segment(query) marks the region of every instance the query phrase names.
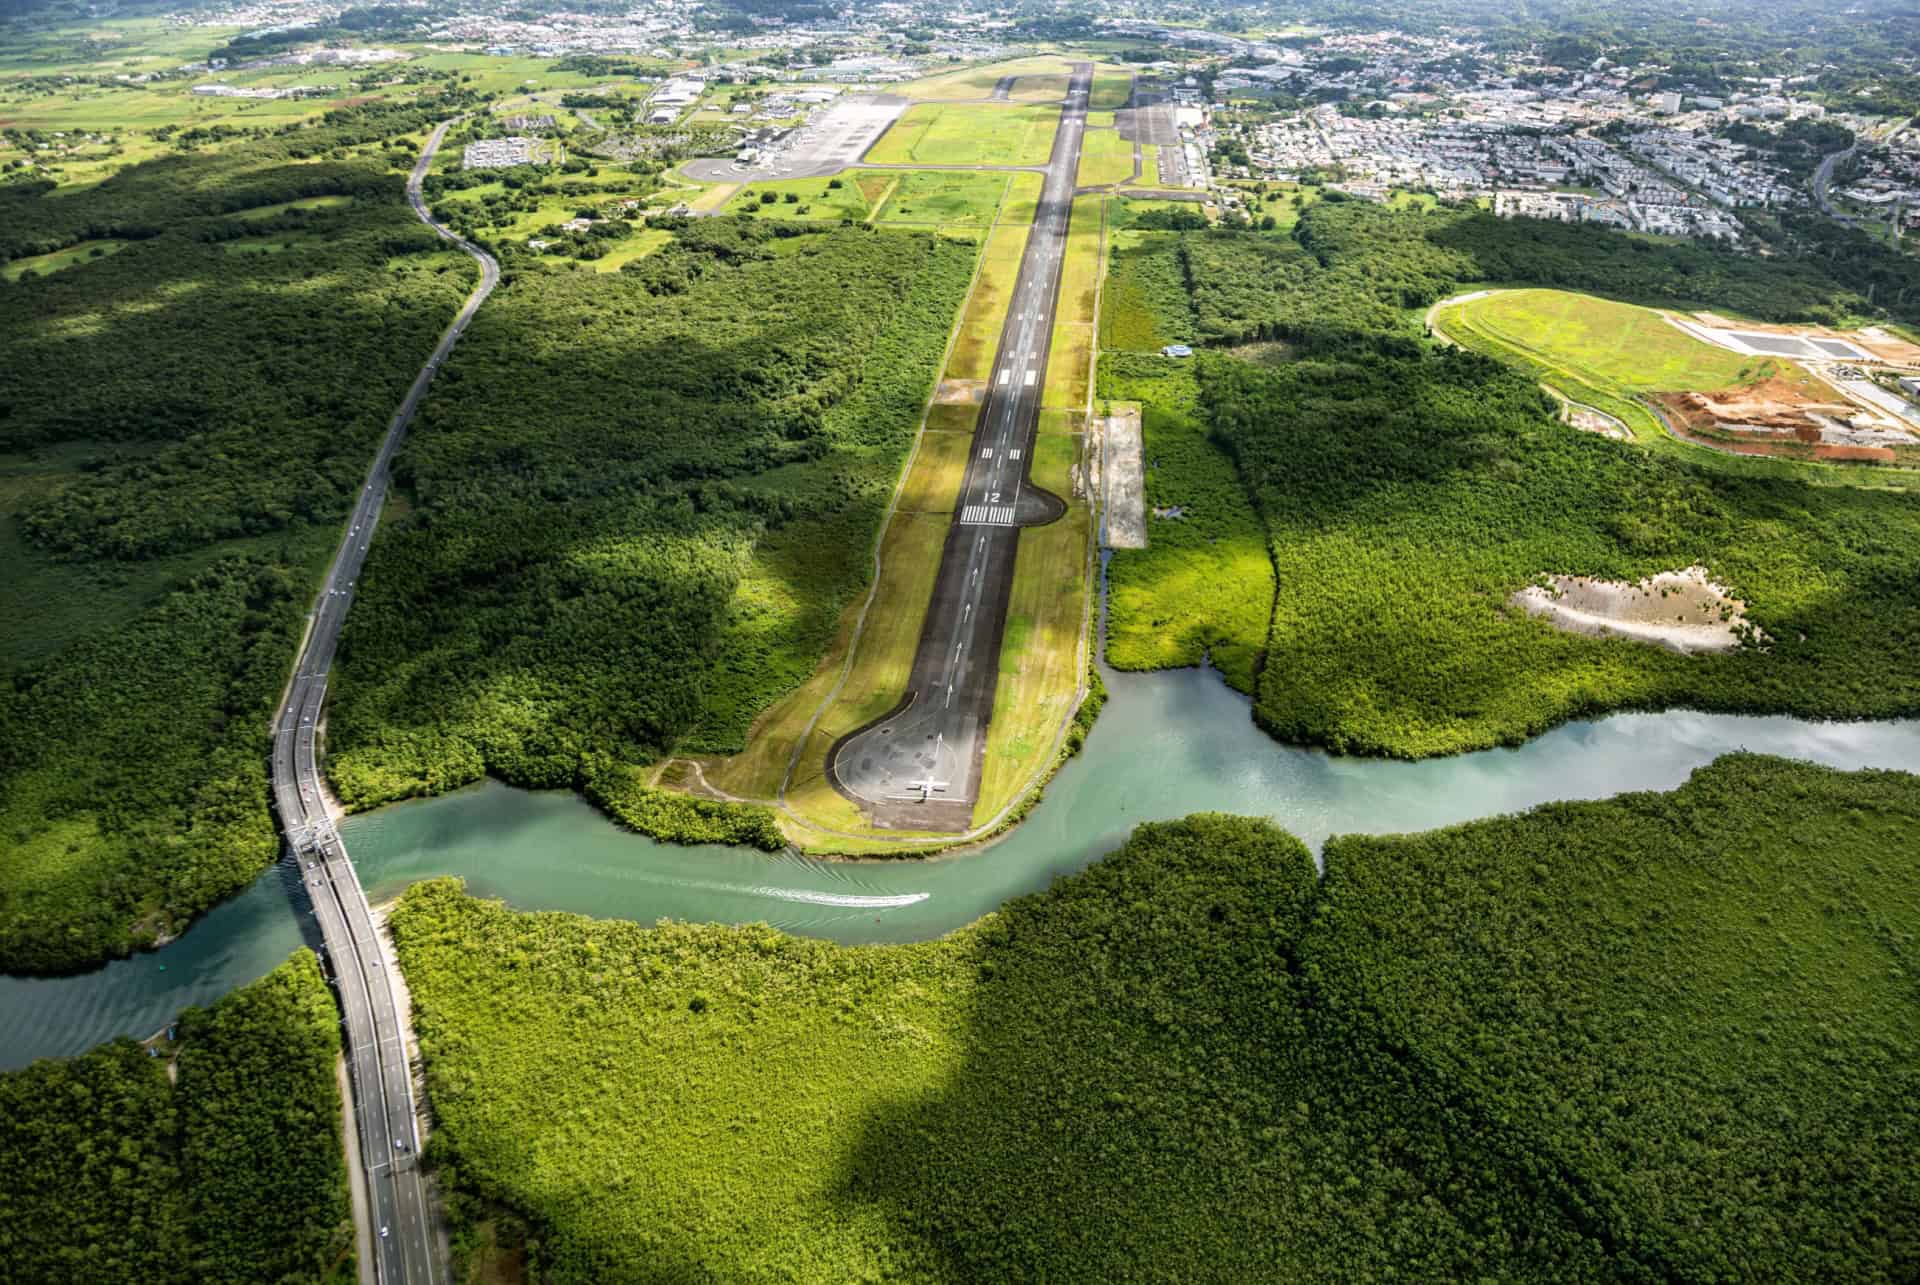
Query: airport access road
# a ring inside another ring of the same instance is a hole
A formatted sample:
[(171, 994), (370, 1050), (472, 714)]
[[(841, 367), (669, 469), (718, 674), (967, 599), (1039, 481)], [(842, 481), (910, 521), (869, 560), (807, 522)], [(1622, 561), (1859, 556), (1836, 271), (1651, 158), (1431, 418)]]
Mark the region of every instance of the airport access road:
[(300, 655), (275, 723), (271, 768), (275, 805), (321, 932), (324, 960), (341, 1006), (364, 1187), (373, 1224), (360, 1239), (372, 1247), (377, 1280), (384, 1285), (446, 1281), (438, 1228), (419, 1167), (418, 1117), (413, 1093), (407, 1009), (400, 1003), (380, 936), (355, 870), (328, 812), (319, 741), (327, 684), (341, 629), (386, 496), (392, 461), (436, 372), (500, 277), (492, 257), (431, 219), (420, 186), (451, 121), (435, 128), (407, 181), (407, 198), (417, 217), (480, 263), (481, 278), (417, 375), (392, 419), (347, 522), (347, 530), (326, 575)]
[(1055, 136), (1046, 175), (972, 441), (970, 457), (905, 692), (893, 711), (842, 738), (828, 752), (827, 775), (836, 790), (863, 808), (877, 826), (957, 833), (969, 829), (979, 792), (1021, 527), (1050, 523), (1066, 513), (1065, 501), (1032, 483), (1031, 469), (1092, 78), (1092, 63), (1076, 63)]

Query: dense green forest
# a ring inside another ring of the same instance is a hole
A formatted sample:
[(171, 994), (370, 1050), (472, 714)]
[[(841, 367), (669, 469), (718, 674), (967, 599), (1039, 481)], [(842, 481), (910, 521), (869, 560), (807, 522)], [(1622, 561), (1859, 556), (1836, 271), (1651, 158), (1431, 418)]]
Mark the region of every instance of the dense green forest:
[[(1351, 752), (1420, 756), (1516, 742), (1561, 720), (1620, 708), (1676, 705), (1825, 716), (1896, 716), (1920, 711), (1920, 505), (1909, 492), (1812, 485), (1790, 472), (1714, 466), (1570, 431), (1527, 376), (1476, 356), (1420, 343), (1418, 309), (1474, 281), (1542, 282), (1636, 301), (1718, 306), (1767, 317), (1835, 320), (1868, 311), (1869, 300), (1807, 259), (1766, 261), (1553, 224), (1461, 213), (1398, 214), (1361, 202), (1312, 204), (1289, 236), (1221, 232), (1151, 235), (1113, 257), (1110, 337), (1142, 347), (1189, 334), (1214, 346), (1189, 367), (1142, 354), (1103, 356), (1101, 393), (1145, 400), (1150, 464), (1206, 452), (1167, 425), (1197, 419), (1211, 447), (1228, 452), (1265, 528), (1273, 567), (1223, 565), (1217, 547), (1115, 556), (1114, 644), (1119, 663), (1169, 663), (1155, 654), (1158, 635), (1196, 599), (1216, 612), (1275, 581), (1254, 717), (1277, 736)], [(1711, 659), (1558, 632), (1505, 606), (1509, 595), (1544, 573), (1632, 578), (1698, 564), (1732, 589), (1769, 642)], [(1193, 465), (1176, 492), (1210, 497), (1218, 485)], [(1205, 596), (1180, 579), (1204, 571)], [(1151, 523), (1156, 541), (1177, 527)]]
[(162, 1048), (178, 1073), (171, 1084), (167, 1061), (125, 1038), (75, 1059), (46, 1060), (0, 1076), (0, 1247), (10, 1280), (41, 1282), (116, 1281), (257, 1283), (351, 1279), (352, 1244), (335, 1067), (339, 1046), (337, 1011), (312, 953), (302, 951), (268, 976), (206, 1008), (187, 1010)]
[[(1912, 495), (1725, 474), (1569, 430), (1531, 380), (1479, 355), (1381, 339), (1375, 349), (1308, 350), (1288, 365), (1262, 369), (1222, 356), (1199, 367), (1203, 413), (1235, 458), (1269, 528), (1278, 588), (1254, 717), (1278, 737), (1350, 752), (1419, 756), (1517, 742), (1563, 719), (1620, 708), (1676, 706), (1846, 717), (1897, 716), (1920, 710), (1920, 507)], [(1770, 641), (1716, 657), (1686, 656), (1642, 644), (1563, 633), (1506, 605), (1508, 596), (1544, 573), (1631, 580), (1695, 564), (1749, 604), (1748, 618)]]
[(393, 917), (440, 1123), (432, 1146), (466, 1252), (516, 1246), (553, 1280), (712, 1278), (1125, 1279), (1903, 1280), (1920, 1265), (1914, 1227), (1920, 1016), (1907, 977), (1920, 908), (1920, 779), (1734, 755), (1672, 793), (1566, 805), (1411, 838), (1333, 840), (1322, 887), (1303, 846), (1264, 822), (1216, 816), (1145, 826), (1109, 858), (936, 943), (850, 949), (757, 927), (641, 926), (561, 914), (516, 914), (440, 880), (411, 888)]
[(158, 939), (259, 873), (275, 853), (265, 780), (268, 722), (294, 655), (316, 575), (396, 403), (472, 281), (471, 264), (443, 250), (404, 205), (401, 169), (410, 159), (318, 160), (378, 127), (414, 127), (426, 113), (346, 114), (332, 125), (132, 167), (90, 190), (56, 195), (0, 190), (0, 254), (30, 253), (104, 235), (129, 240), (118, 252), (0, 287), (0, 533), (7, 570), (0, 606), (0, 969), (70, 970)]
[(616, 274), (525, 272), (492, 298), (449, 361), (395, 469), (413, 510), (375, 545), (345, 634), (330, 726), (330, 773), (344, 801), (355, 807), (450, 787), (489, 772), (521, 785), (584, 788), (629, 824), (669, 838), (778, 842), (769, 817), (652, 799), (620, 765), (645, 765), (676, 749), (738, 750), (754, 715), (813, 670), (843, 605), (866, 581), (873, 535), (903, 461), (974, 262), (971, 243), (865, 229), (813, 231), (718, 218), (683, 225), (672, 244)]
[[(1353, 333), (1410, 333), (1407, 310), (1427, 306), (1458, 285), (1484, 282), (1537, 285), (1591, 292), (1630, 302), (1680, 307), (1713, 307), (1771, 321), (1841, 322), (1873, 312), (1876, 303), (1909, 320), (1920, 320), (1920, 263), (1874, 250), (1871, 264), (1852, 265), (1852, 241), (1809, 240), (1806, 255), (1762, 257), (1690, 243), (1657, 243), (1590, 226), (1526, 219), (1502, 219), (1472, 210), (1395, 211), (1334, 193), (1304, 209), (1289, 235), (1218, 231), (1179, 236), (1180, 269), (1190, 297), (1193, 330), (1205, 341), (1236, 342), (1258, 338), (1333, 338)], [(1181, 306), (1162, 291), (1151, 294), (1152, 302), (1178, 317)]]
[(1776, 759), (1734, 755), (1698, 772), (1680, 791), (1545, 807), (1531, 814), (1409, 837), (1336, 839), (1326, 848), (1326, 878), (1301, 960), (1304, 977), (1322, 1000), (1330, 1038), (1363, 1039), (1375, 1073), (1440, 1086), (1449, 1130), (1499, 1139), (1501, 1149), (1526, 1160), (1549, 1196), (1647, 1279), (1898, 1280), (1920, 1271), (1920, 1013), (1913, 982), (1920, 901), (1920, 777), (1891, 772), (1843, 773)]

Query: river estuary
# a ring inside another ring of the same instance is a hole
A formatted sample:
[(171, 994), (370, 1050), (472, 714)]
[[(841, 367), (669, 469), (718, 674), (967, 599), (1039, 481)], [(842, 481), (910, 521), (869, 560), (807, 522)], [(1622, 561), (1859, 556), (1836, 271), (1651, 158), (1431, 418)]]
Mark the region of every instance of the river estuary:
[[(1268, 816), (1317, 848), (1333, 833), (1417, 831), (1560, 800), (1671, 788), (1714, 757), (1742, 748), (1844, 767), (1911, 768), (1920, 761), (1920, 722), (1833, 723), (1678, 712), (1622, 715), (1564, 726), (1519, 747), (1414, 763), (1343, 758), (1278, 745), (1252, 725), (1248, 702), (1209, 672), (1190, 670), (1141, 675), (1105, 672), (1111, 696), (1081, 755), (1063, 768), (1026, 821), (993, 847), (930, 860), (840, 863), (721, 847), (676, 847), (623, 832), (571, 793), (529, 793), (493, 782), (351, 818), (341, 827), (371, 898), (378, 903), (425, 876), (461, 875), (471, 890), (528, 909), (555, 909), (608, 917), (768, 923), (789, 931), (853, 943), (919, 940), (941, 935), (1110, 851), (1140, 822), (1211, 810)], [(75, 1054), (120, 1034), (150, 1035), (188, 1005), (207, 1003), (271, 970), (304, 941), (302, 915), (289, 891), (290, 871), (278, 866), (166, 947), (79, 976), (53, 979), (0, 978), (0, 1067), (16, 1067), (42, 1056)]]

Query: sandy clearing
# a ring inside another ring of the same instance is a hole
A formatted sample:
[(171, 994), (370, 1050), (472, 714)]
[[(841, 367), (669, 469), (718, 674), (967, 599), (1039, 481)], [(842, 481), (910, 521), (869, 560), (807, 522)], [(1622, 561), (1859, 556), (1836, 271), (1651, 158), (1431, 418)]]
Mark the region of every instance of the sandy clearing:
[(936, 404), (979, 404), (983, 399), (987, 384), (986, 380), (949, 378), (941, 380), (936, 389), (934, 400)]
[(1145, 549), (1149, 544), (1144, 510), (1142, 425), (1139, 407), (1129, 407), (1100, 421), (1103, 435), (1105, 476), (1104, 529), (1106, 547), (1122, 549)]
[(1619, 637), (1663, 647), (1682, 654), (1714, 654), (1736, 650), (1749, 640), (1766, 642), (1765, 635), (1745, 622), (1746, 605), (1710, 579), (1706, 568), (1696, 565), (1679, 571), (1663, 572), (1635, 583), (1574, 576), (1551, 576), (1514, 594), (1508, 601), (1564, 631), (1598, 637)]

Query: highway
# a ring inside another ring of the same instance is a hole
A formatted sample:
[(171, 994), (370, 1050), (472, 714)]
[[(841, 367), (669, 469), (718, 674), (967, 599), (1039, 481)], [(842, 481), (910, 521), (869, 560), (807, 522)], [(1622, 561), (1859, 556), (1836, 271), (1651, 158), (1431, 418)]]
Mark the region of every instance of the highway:
[(430, 1282), (446, 1280), (437, 1227), (418, 1166), (419, 1136), (407, 1048), (409, 1032), (371, 913), (352, 862), (327, 812), (318, 739), (330, 669), (360, 570), (379, 519), (395, 454), (424, 395), (443, 361), (499, 279), (499, 266), (488, 254), (432, 221), (420, 185), (450, 123), (435, 128), (407, 182), (408, 201), (419, 219), (479, 261), (482, 275), (394, 414), (347, 523), (348, 527), (322, 586), (305, 643), (275, 722), (271, 769), (275, 805), (324, 939), (324, 960), (341, 1003), (355, 1118), (373, 1228), (374, 1265), (379, 1282)]
[(1812, 192), (1817, 203), (1823, 213), (1840, 222), (1854, 224), (1860, 221), (1854, 216), (1843, 213), (1834, 207), (1829, 198), (1829, 192), (1833, 170), (1838, 162), (1851, 157), (1859, 146), (1857, 140), (1846, 148), (1823, 156), (1812, 181)]
[(827, 775), (836, 790), (865, 809), (877, 826), (962, 833), (971, 826), (996, 691), (1001, 646), (1021, 527), (1053, 522), (1065, 513), (1065, 501), (1033, 484), (1029, 469), (1042, 400), (1092, 75), (1091, 63), (1075, 64), (1038, 204), (972, 442), (972, 450), (905, 693), (893, 711), (842, 738), (828, 752)]

